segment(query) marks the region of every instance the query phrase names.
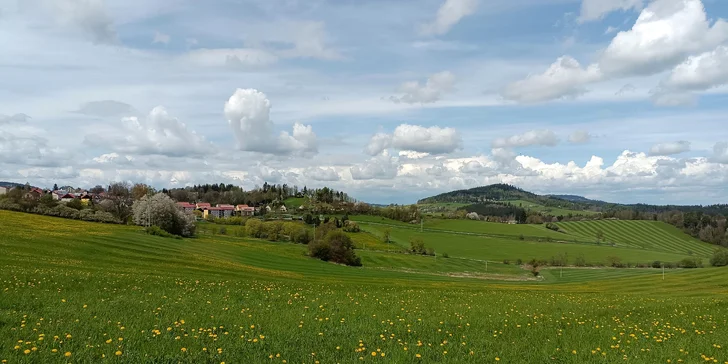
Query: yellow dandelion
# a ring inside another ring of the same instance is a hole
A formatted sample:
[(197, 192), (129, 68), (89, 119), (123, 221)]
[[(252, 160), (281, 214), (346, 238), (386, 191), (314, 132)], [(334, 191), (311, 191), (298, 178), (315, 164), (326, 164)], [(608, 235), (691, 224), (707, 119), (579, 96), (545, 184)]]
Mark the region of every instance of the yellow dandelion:
[(116, 356), (120, 356), (122, 355), (122, 351), (116, 351), (115, 354)]
[(377, 354), (374, 350), (371, 354), (371, 356), (374, 356), (372, 357), (377, 356)]
[(184, 347), (182, 348), (181, 349), (182, 352), (186, 352), (188, 350)]
[(24, 354), (26, 354), (26, 355), (31, 353), (31, 351), (27, 349), (25, 351), (24, 349)]
[(64, 356), (67, 357), (71, 357), (72, 355), (72, 353), (70, 352), (65, 352)]

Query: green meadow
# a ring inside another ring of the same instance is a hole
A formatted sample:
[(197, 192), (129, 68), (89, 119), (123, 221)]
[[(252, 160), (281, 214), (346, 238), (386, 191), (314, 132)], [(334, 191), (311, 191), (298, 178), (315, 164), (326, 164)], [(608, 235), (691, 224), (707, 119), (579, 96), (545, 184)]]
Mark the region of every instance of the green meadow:
[[(491, 261), (509, 244), (520, 245), (521, 257), (551, 253), (537, 248), (549, 244), (595, 250), (646, 251), (640, 258), (656, 259), (661, 254), (681, 256), (678, 248), (637, 249), (637, 245), (609, 247), (575, 243), (552, 243), (495, 237), (464, 234), (488, 234), (468, 224), (462, 234), (423, 231), (427, 244), (446, 246), (451, 258), (416, 256), (377, 249), (379, 229), (389, 227), (398, 247), (417, 231), (408, 226), (364, 224), (361, 241), (369, 241), (373, 249), (358, 249), (364, 267), (347, 267), (308, 258), (305, 246), (202, 232), (197, 238), (177, 240), (148, 235), (139, 227), (100, 224), (0, 211), (0, 360), (4, 363), (379, 363), (626, 363), (728, 363), (728, 269), (716, 268), (668, 270), (664, 277), (659, 269), (625, 269), (547, 268), (538, 279), (517, 265)], [(503, 227), (496, 234), (509, 235), (511, 227)], [(497, 241), (486, 250), (479, 247), (489, 240)], [(603, 254), (583, 251), (596, 259)]]

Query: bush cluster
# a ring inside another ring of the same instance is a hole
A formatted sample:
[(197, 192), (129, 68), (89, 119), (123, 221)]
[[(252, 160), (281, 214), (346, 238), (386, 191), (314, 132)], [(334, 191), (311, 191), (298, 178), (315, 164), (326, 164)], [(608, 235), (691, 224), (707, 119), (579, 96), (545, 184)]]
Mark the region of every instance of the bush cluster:
[(145, 228), (145, 232), (150, 235), (160, 236), (161, 237), (170, 238), (181, 239), (182, 237), (180, 236), (171, 234), (165, 231), (159, 227), (157, 226), (150, 226)]
[(334, 230), (328, 232), (323, 240), (319, 240), (309, 244), (309, 252), (310, 256), (323, 260), (351, 266), (361, 266), (361, 259), (355, 254), (354, 245), (350, 237), (340, 230)]
[(716, 250), (710, 260), (710, 265), (715, 267), (719, 267), (728, 266), (728, 250), (723, 249), (721, 250)]

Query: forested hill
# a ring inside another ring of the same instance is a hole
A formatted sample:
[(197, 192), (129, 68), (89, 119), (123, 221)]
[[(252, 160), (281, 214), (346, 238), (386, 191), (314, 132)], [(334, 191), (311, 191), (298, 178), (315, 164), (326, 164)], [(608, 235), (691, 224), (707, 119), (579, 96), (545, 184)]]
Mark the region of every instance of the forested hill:
[(583, 203), (560, 198), (553, 196), (541, 196), (508, 184), (495, 184), (491, 185), (473, 188), (465, 190), (459, 190), (445, 193), (419, 200), (418, 204), (452, 203), (473, 204), (492, 202), (523, 200), (528, 201), (549, 207), (556, 207), (574, 210), (585, 210), (594, 206), (590, 203)]

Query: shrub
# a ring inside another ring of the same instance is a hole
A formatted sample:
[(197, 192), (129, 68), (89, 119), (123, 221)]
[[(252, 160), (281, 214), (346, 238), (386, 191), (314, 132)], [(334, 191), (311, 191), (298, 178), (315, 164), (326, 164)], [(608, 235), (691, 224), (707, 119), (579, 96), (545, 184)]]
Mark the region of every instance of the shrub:
[(441, 257), (445, 258), (449, 258), (449, 254), (445, 252), (444, 251), (441, 255)]
[(138, 225), (157, 225), (163, 230), (173, 235), (188, 236), (193, 236), (196, 228), (194, 215), (186, 213), (178, 208), (175, 202), (167, 195), (163, 193), (159, 193), (151, 197), (145, 196), (134, 202), (132, 207), (134, 223)]
[(255, 238), (261, 238), (263, 235), (263, 222), (257, 219), (248, 219), (245, 224), (246, 231), (249, 236)]
[(334, 230), (329, 232), (328, 232), (323, 241), (319, 241), (309, 244), (310, 256), (326, 261), (330, 261), (351, 266), (361, 266), (361, 259), (355, 254), (354, 245), (349, 236), (339, 230)]
[(519, 266), (523, 264), (522, 258), (521, 260), (520, 258), (516, 260), (516, 265), (520, 265)]
[(652, 267), (653, 268), (661, 268), (662, 266), (662, 262), (658, 261), (654, 261), (654, 263), (653, 261), (651, 265)]
[(504, 259), (503, 262), (503, 264), (508, 265), (510, 264), (510, 261), (508, 259)]
[(683, 268), (689, 268), (689, 269), (702, 267), (702, 262), (700, 259), (694, 258), (686, 258), (680, 261), (680, 266)]
[(555, 231), (559, 231), (559, 227), (555, 224), (550, 222), (545, 225), (546, 228)]
[(586, 260), (583, 254), (579, 254), (575, 259), (575, 263), (574, 261), (575, 266), (580, 267), (584, 267), (588, 264), (586, 264)]
[(299, 244), (308, 244), (312, 241), (312, 236), (311, 232), (307, 229), (303, 227), (302, 227), (293, 233), (292, 241)]
[(728, 250), (723, 249), (721, 250), (716, 250), (710, 260), (710, 265), (713, 266), (717, 267), (728, 266)]
[(67, 207), (72, 208), (77, 210), (81, 210), (85, 207), (84, 206), (80, 200), (80, 199), (75, 198), (77, 199), (73, 199), (65, 204)]
[(220, 235), (226, 235), (227, 233), (227, 229), (225, 227), (221, 227), (219, 230)]
[(343, 228), (345, 230), (343, 231), (355, 233), (360, 232), (360, 228), (358, 224), (356, 222), (348, 220), (345, 220)]
[(519, 240), (525, 240), (525, 238), (523, 234), (520, 234), (519, 236)]
[(181, 239), (181, 237), (177, 235), (171, 234), (165, 231), (159, 227), (155, 225), (156, 226), (150, 226), (145, 228), (145, 232), (150, 235), (160, 236), (161, 237), (170, 238)]
[(607, 265), (613, 267), (622, 267), (621, 258), (619, 257), (614, 256), (611, 256), (607, 257)]

